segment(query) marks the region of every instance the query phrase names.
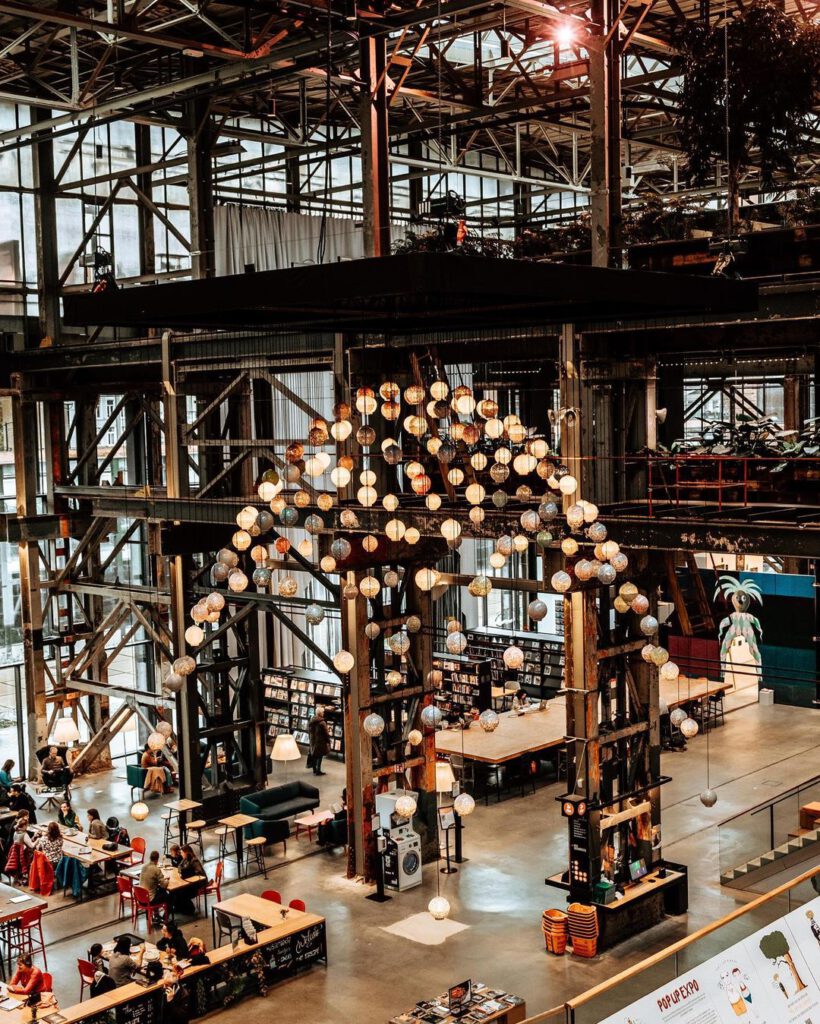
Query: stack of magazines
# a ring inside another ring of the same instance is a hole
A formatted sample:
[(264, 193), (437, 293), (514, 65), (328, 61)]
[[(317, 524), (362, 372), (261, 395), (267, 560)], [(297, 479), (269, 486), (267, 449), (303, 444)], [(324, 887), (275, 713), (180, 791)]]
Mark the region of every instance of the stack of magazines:
[(461, 1024), (479, 1024), (486, 1021), (512, 1007), (520, 1005), (524, 1002), (521, 998), (496, 989), (491, 989), (481, 982), (472, 982), (472, 1003), (457, 1016), (453, 1015), (450, 1010), (446, 993), (436, 999), (420, 1002), (411, 1010), (391, 1018), (389, 1024), (450, 1024), (457, 1021)]

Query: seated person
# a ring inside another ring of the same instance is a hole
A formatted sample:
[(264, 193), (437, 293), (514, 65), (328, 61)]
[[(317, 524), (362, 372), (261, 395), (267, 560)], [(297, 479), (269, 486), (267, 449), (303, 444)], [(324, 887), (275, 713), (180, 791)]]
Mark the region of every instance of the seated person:
[(108, 840), (108, 831), (103, 821), (102, 821), (98, 810), (94, 808), (89, 808), (87, 812), (88, 824), (87, 834), (89, 838), (99, 840), (99, 839)]
[(111, 992), (117, 987), (116, 983), (109, 974), (102, 970), (98, 969), (95, 973), (93, 982), (90, 987), (91, 998)]
[(530, 696), (523, 688), (519, 688), (514, 695), (513, 702), (515, 707), (515, 702), (517, 701), (519, 707), (527, 707), (530, 703)]
[(107, 973), (107, 968), (106, 961), (103, 956), (103, 948), (101, 943), (95, 943), (89, 948), (87, 956), (89, 962), (93, 964), (96, 970)]
[(48, 754), (41, 763), (41, 776), (43, 785), (50, 789), (57, 789), (66, 786), (71, 777), (71, 773), (59, 751), (57, 746), (51, 745)]
[(64, 827), (79, 830), (81, 827), (79, 817), (73, 809), (68, 801), (63, 801), (58, 812), (58, 823)]
[(177, 959), (185, 959), (188, 954), (188, 945), (180, 928), (175, 924), (169, 922), (165, 922), (162, 927), (162, 935), (157, 944), (157, 948), (162, 951), (172, 952)]
[(27, 793), (23, 784), (19, 783), (15, 783), (10, 788), (8, 805), (10, 810), (17, 811), (27, 811), (31, 824), (36, 824), (36, 806), (31, 796)]
[(333, 818), (319, 824), (317, 832), (317, 841), (319, 845), (330, 846), (341, 846), (347, 844), (348, 836), (347, 797), (347, 791), (344, 787), (341, 798), (341, 808), (335, 811)]
[(135, 972), (140, 970), (146, 946), (142, 944), (135, 958), (131, 956), (131, 939), (126, 935), (117, 937), (114, 949), (109, 959), (108, 973), (115, 986), (119, 987), (130, 983)]
[(58, 823), (53, 821), (48, 824), (46, 832), (38, 839), (34, 845), (34, 849), (41, 851), (54, 869), (62, 858), (63, 854), (63, 838)]
[(152, 789), (150, 768), (158, 768), (162, 769), (164, 780), (161, 791), (165, 793), (171, 793), (173, 786), (173, 779), (169, 768), (162, 764), (162, 759), (158, 752), (153, 751), (146, 743), (140, 761), (140, 766), (148, 772), (146, 779), (146, 788)]
[(197, 857), (193, 849), (189, 844), (185, 844), (181, 849), (181, 861), (179, 865), (179, 872), (182, 878), (190, 878), (200, 876), (205, 876), (205, 870), (201, 862)]
[(179, 868), (181, 863), (182, 863), (183, 857), (181, 848), (179, 844), (173, 844), (169, 847), (168, 858), (171, 865), (175, 868)]
[(188, 958), (192, 966), (196, 966), (205, 965), (210, 963), (207, 953), (204, 941), (200, 938), (196, 937), (192, 937), (188, 944)]
[(155, 850), (150, 853), (148, 862), (144, 864), (140, 872), (139, 885), (148, 891), (150, 903), (153, 905), (162, 903), (170, 904), (170, 895), (167, 889), (168, 879), (159, 867), (159, 852)]
[(0, 788), (6, 791), (10, 790), (10, 789), (13, 784), (12, 773), (15, 763), (13, 759), (9, 759), (5, 761), (0, 769)]
[(37, 967), (33, 965), (31, 954), (23, 954), (18, 957), (16, 971), (11, 981), (8, 985), (7, 990), (10, 995), (28, 997), (32, 1002), (39, 1001), (39, 996), (44, 990), (44, 979), (42, 971)]
[(9, 876), (19, 878), (27, 875), (31, 861), (34, 844), (28, 832), (30, 821), (27, 812), (21, 812), (14, 823), (12, 831), (12, 841), (4, 870)]

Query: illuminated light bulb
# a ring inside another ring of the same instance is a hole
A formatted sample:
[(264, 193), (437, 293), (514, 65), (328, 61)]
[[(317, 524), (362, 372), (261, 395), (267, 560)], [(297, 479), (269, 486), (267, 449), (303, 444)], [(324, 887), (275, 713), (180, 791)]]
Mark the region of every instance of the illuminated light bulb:
[(342, 442), (349, 438), (352, 433), (352, 425), (349, 420), (344, 420), (332, 424), (330, 428), (330, 434), (337, 442)]
[(342, 649), (335, 654), (333, 658), (334, 667), (342, 674), (346, 674), (350, 672), (354, 666), (355, 660), (352, 654), (346, 650)]
[(245, 531), (249, 531), (256, 521), (258, 513), (256, 509), (252, 506), (246, 506), (236, 515), (236, 522), (240, 529)]
[(320, 561), (320, 567), (324, 573), (333, 573), (337, 567), (336, 559), (330, 555), (324, 555)]
[(311, 498), (309, 492), (303, 489), (300, 489), (295, 492), (293, 497), (294, 505), (298, 508), (306, 508), (311, 502)]
[(447, 540), (453, 540), (461, 534), (462, 530), (461, 525), (456, 519), (448, 518), (441, 523), (440, 530), (443, 537)]
[(629, 604), (620, 596), (616, 596), (613, 602), (614, 609), (620, 614), (624, 614), (629, 611)]
[(584, 502), (584, 519), (586, 523), (591, 524), (598, 518), (599, 511), (597, 506), (589, 502)]
[(567, 522), (571, 529), (576, 530), (584, 523), (584, 509), (576, 503), (567, 508), (566, 517)]
[(571, 537), (562, 539), (561, 546), (562, 551), (566, 556), (571, 557), (577, 553), (578, 549), (578, 543)]
[(495, 451), (494, 456), (496, 462), (502, 465), (506, 465), (512, 460), (512, 453), (507, 447), (500, 447)]
[(392, 634), (388, 640), (388, 646), (393, 653), (401, 656), (407, 653), (410, 647), (410, 640), (406, 633), (400, 631)]
[(559, 488), (562, 494), (569, 496), (576, 492), (578, 484), (576, 479), (574, 476), (567, 474), (560, 479), (559, 484)]
[(275, 514), (280, 514), (287, 504), (283, 496), (279, 495), (270, 502), (269, 505), (270, 511)]
[(250, 533), (244, 530), (239, 530), (234, 533), (232, 537), (232, 542), (235, 548), (240, 551), (246, 550), (250, 547), (252, 539)]
[(240, 570), (237, 569), (232, 571), (228, 578), (228, 585), (230, 590), (237, 593), (245, 590), (248, 585), (248, 577)]
[(631, 603), (632, 610), (637, 614), (643, 615), (649, 610), (649, 603), (648, 598), (644, 595), (638, 594)]
[(378, 404), (373, 389), (368, 387), (362, 387), (357, 390), (355, 401), (356, 407), (359, 412), (364, 415), (370, 415), (375, 412)]
[(416, 437), (422, 437), (426, 431), (427, 427), (427, 422), (425, 418), (420, 416), (412, 415), (405, 418), (403, 422), (404, 429), (410, 434)]
[(604, 559), (610, 560), (619, 553), (620, 549), (616, 541), (608, 540), (602, 545), (602, 554)]
[(448, 619), (446, 623), (446, 630), (447, 634), (460, 631), (462, 628), (462, 624), (459, 618), (453, 617)]
[(641, 655), (643, 660), (648, 663), (652, 663), (652, 658), (655, 650), (655, 646), (650, 643), (646, 643), (641, 650)]
[(311, 625), (318, 625), (325, 619), (325, 610), (320, 604), (313, 602), (306, 605), (305, 613), (306, 621)]
[(496, 483), (501, 483), (508, 479), (509, 475), (509, 468), (505, 465), (496, 462), (492, 464), (489, 471), (492, 480)]
[(275, 542), (275, 550), (280, 554), (284, 555), (290, 550), (291, 544), (290, 540), (285, 537), (278, 537)]
[(558, 507), (553, 501), (544, 501), (539, 505), (538, 510), (539, 518), (545, 522), (551, 522), (558, 516)]
[(441, 438), (433, 436), (428, 439), (426, 443), (426, 450), (432, 455), (437, 455), (443, 443)]
[(342, 594), (345, 599), (351, 601), (355, 600), (359, 594), (358, 586), (354, 583), (348, 583), (343, 589)]
[(471, 508), (468, 514), (471, 521), (474, 525), (479, 525), (484, 521), (486, 514), (484, 509), (476, 505)]
[(198, 647), (204, 639), (204, 631), (197, 625), (192, 625), (186, 629), (184, 636), (187, 644), (192, 647)]
[(330, 554), (338, 561), (344, 561), (350, 556), (352, 549), (350, 542), (343, 538), (337, 538), (331, 545)]
[(525, 552), (528, 549), (529, 541), (527, 537), (521, 534), (517, 534), (512, 538), (513, 548), (516, 552), (521, 553)]
[(569, 590), (572, 584), (572, 580), (569, 574), (562, 570), (557, 571), (559, 572), (554, 573), (551, 579), (551, 584), (554, 590), (559, 593), (564, 593)]
[(404, 794), (396, 799), (394, 806), (394, 810), (397, 816), (404, 819), (409, 820), (415, 815), (417, 807), (416, 800), (410, 794)]
[(417, 461), (409, 461), (404, 469), (405, 474), (411, 481), (416, 477), (424, 473), (424, 467)]
[(397, 399), (401, 393), (399, 385), (392, 381), (384, 381), (379, 387), (379, 394), (382, 399), (386, 401), (389, 401)]
[(411, 384), (405, 389), (404, 398), (408, 405), (419, 405), (425, 400), (425, 391), (424, 387), (418, 384)]
[(422, 621), (420, 617), (416, 615), (410, 615), (407, 619), (405, 625), (408, 633), (415, 634), (419, 632), (422, 628)]
[(608, 586), (614, 582), (616, 577), (616, 570), (608, 563), (603, 563), (599, 568), (597, 574), (597, 578), (603, 585)]
[(476, 402), (472, 395), (463, 395), (454, 400), (455, 410), (458, 414), (467, 416), (472, 414), (476, 407)]
[(560, 49), (565, 49), (571, 47), (575, 39), (575, 29), (573, 23), (566, 21), (558, 24), (555, 30), (555, 34), (554, 38), (556, 43)]
[(656, 646), (652, 654), (652, 662), (656, 667), (660, 668), (669, 662), (669, 652), (663, 646)]
[(500, 720), (498, 714), (491, 709), (485, 709), (479, 716), (479, 724), (483, 731), (488, 732), (493, 732), (498, 728)]
[(628, 568), (629, 561), (627, 557), (623, 552), (620, 552), (611, 558), (611, 566), (619, 573), (624, 571)]
[(492, 582), (486, 575), (480, 574), (475, 577), (468, 585), (468, 590), (471, 595), (477, 597), (486, 597), (492, 591)]
[(411, 746), (417, 746), (423, 742), (423, 733), (417, 729), (412, 729), (408, 734), (407, 738)]
[(419, 542), (421, 535), (418, 529), (411, 526), (406, 530), (404, 538), (405, 542), (410, 545), (414, 545)]
[(530, 454), (537, 460), (543, 459), (549, 453), (549, 447), (547, 443), (544, 439), (537, 438), (530, 441), (528, 446)]
[(576, 578), (582, 581), (587, 581), (592, 577), (593, 571), (591, 564), (587, 559), (581, 559), (575, 563), (574, 569)]
[(421, 712), (420, 717), (422, 724), (428, 728), (437, 728), (441, 722), (443, 716), (441, 710), (434, 704), (430, 704), (423, 708)]
[(225, 606), (225, 599), (223, 595), (219, 593), (213, 592), (206, 599), (206, 605), (209, 611), (221, 611)]
[(360, 473), (359, 478), (361, 485), (371, 487), (376, 483), (376, 473), (368, 468)]
[(483, 452), (475, 452), (470, 458), (470, 462), (473, 468), (478, 471), (481, 471), (485, 469), (488, 463), (488, 458)]
[(397, 496), (391, 493), (386, 495), (382, 500), (382, 504), (384, 509), (389, 512), (394, 512), (399, 506), (399, 500)]
[(449, 393), (449, 387), (447, 383), (443, 381), (437, 380), (430, 385), (430, 393), (433, 399), (437, 401), (441, 401), (446, 399)]
[(601, 543), (605, 541), (607, 536), (607, 529), (605, 525), (599, 521), (592, 523), (587, 530), (587, 537), (594, 543)]
[(502, 421), (494, 417), (491, 417), (486, 420), (484, 427), (486, 435), (490, 438), (495, 440), (503, 436), (504, 428)]
[(381, 584), (373, 575), (367, 575), (360, 581), (359, 588), (363, 596), (369, 599), (376, 597), (381, 589)]
[(368, 508), (375, 504), (378, 497), (377, 491), (372, 486), (363, 486), (358, 489), (357, 494), (357, 499), (362, 506)]
[(455, 799), (453, 803), (453, 810), (461, 817), (465, 817), (471, 814), (475, 809), (475, 800), (470, 794), (462, 792)]
[(500, 569), (506, 564), (507, 560), (506, 556), (499, 552), (493, 552), (489, 557), (489, 562), (492, 567), (496, 569)]
[(466, 636), (461, 632), (454, 632), (447, 635), (446, 640), (446, 646), (449, 653), (454, 654), (461, 654), (466, 649), (468, 642)]
[(286, 597), (293, 597), (298, 591), (298, 584), (296, 579), (293, 576), (287, 575), (279, 581), (279, 594)]
[(513, 547), (512, 538), (508, 535), (504, 534), (496, 540), (496, 551), (507, 557), (512, 553)]
[(426, 473), (422, 473), (413, 477), (411, 481), (411, 487), (415, 494), (426, 495), (430, 490), (432, 486), (432, 480)]
[[(322, 518), (313, 512), (305, 518), (304, 526), (307, 533), (313, 535), (319, 533), (324, 526), (324, 522)], [(312, 550), (310, 543), (308, 543), (308, 547)]]
[(383, 733), (385, 728), (385, 721), (381, 716), (374, 712), (372, 712), (365, 717), (362, 724), (363, 729), (366, 734), (372, 738), (377, 737)]
[(506, 668), (510, 670), (518, 670), (523, 666), (524, 660), (524, 653), (520, 648), (514, 645), (510, 645), (504, 651), (502, 656)]
[(305, 462), (305, 475), (312, 478), (315, 478), (321, 475), (324, 469), (323, 465), (319, 459), (315, 457), (310, 457)]
[(142, 822), (147, 818), (150, 812), (147, 804), (141, 801), (134, 802), (130, 809), (130, 815), (135, 821)]
[(666, 661), (660, 668), (660, 677), (667, 681), (674, 681), (678, 678), (680, 673), (679, 666), (675, 663), (671, 661)]
[(513, 464), (513, 469), (518, 474), (524, 476), (534, 471), (538, 461), (533, 456), (522, 453), (514, 457)]
[(455, 486), (459, 486), (464, 480), (464, 473), (459, 467), (454, 467), (449, 470), (447, 476), (449, 482)]
[(468, 502), (473, 505), (478, 505), (486, 498), (486, 490), (480, 483), (473, 483), (468, 485), (465, 491), (465, 497)]
[(536, 536), (536, 542), (541, 548), (545, 548), (553, 541), (553, 536), (551, 532), (547, 530), (539, 530)]
[(281, 491), (283, 485), (280, 482), (276, 484), (267, 481), (263, 481), (258, 487), (257, 492), (261, 500), (268, 503)]
[(383, 582), (384, 586), (392, 589), (399, 585), (399, 575), (393, 570), (387, 570), (383, 575)]
[(486, 420), (496, 417), (499, 410), (498, 405), (495, 401), (488, 399), (484, 399), (478, 402), (476, 411), (481, 418)]
[(333, 506), (333, 496), (327, 493), (321, 493), (317, 499), (317, 504), (320, 509), (325, 512), (330, 511)]
[(366, 552), (371, 553), (377, 549), (378, 545), (378, 538), (370, 533), (362, 539), (362, 547)]
[(366, 425), (359, 428), (356, 433), (356, 439), (359, 445), (363, 447), (368, 447), (374, 443), (376, 438), (375, 430), (368, 425)]
[(425, 503), (427, 508), (432, 511), (436, 511), (441, 507), (442, 501), (441, 496), (435, 493), (431, 493), (426, 496)]
[(435, 568), (427, 567), (419, 570), (415, 573), (414, 580), (418, 589), (425, 592), (433, 589), (439, 580), (440, 574)]
[(631, 582), (624, 582), (619, 588), (619, 594), (627, 603), (631, 603), (638, 596), (639, 592), (637, 586)]
[(311, 540), (306, 538), (299, 542), (298, 549), (299, 553), (305, 558), (311, 558), (313, 554), (313, 546)]
[(654, 635), (658, 630), (658, 619), (651, 615), (646, 615), (641, 619), (639, 624), (641, 631), (648, 636)]
[(385, 678), (385, 682), (388, 687), (392, 689), (397, 687), (402, 683), (403, 679), (402, 673), (399, 671), (394, 669), (387, 672)]
[(272, 574), (269, 569), (262, 567), (257, 567), (252, 574), (252, 581), (255, 586), (262, 588), (267, 588), (271, 584)]
[(398, 519), (390, 519), (385, 526), (385, 533), (390, 540), (396, 542), (400, 541), (405, 535), (406, 531), (406, 527), (402, 520)]
[(398, 420), (401, 413), (401, 407), (399, 403), (394, 401), (390, 401), (382, 404), (381, 409), (381, 414), (385, 420), (392, 422)]
[(268, 549), (263, 545), (255, 545), (250, 552), (251, 557), (254, 562), (259, 563), (264, 562), (268, 556)]
[(371, 621), (365, 626), (364, 630), (366, 637), (370, 640), (375, 640), (381, 635), (381, 626), (376, 622)]
[[(523, 443), (527, 435), (527, 429), (520, 423), (510, 424), (508, 431), (508, 436), (512, 444), (519, 444)], [(537, 460), (533, 459), (533, 469)]]
[(699, 730), (699, 725), (694, 719), (687, 717), (680, 723), (679, 729), (686, 739), (694, 738), (697, 734)]

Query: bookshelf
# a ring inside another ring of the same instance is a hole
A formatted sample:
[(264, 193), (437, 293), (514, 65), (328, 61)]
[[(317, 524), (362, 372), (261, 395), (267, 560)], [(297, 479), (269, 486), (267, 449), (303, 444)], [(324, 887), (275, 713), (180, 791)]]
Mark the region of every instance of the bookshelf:
[(307, 746), (309, 742), (308, 726), (318, 704), (325, 706), (325, 716), (331, 732), (331, 756), (343, 758), (344, 749), (343, 734), (342, 683), (334, 673), (291, 666), (285, 669), (266, 668), (262, 670), (266, 716), (268, 745), (272, 745), (276, 734), (291, 732), (299, 744)]
[[(550, 699), (563, 684), (564, 648), (564, 637), (530, 631), (513, 631), (486, 626), (468, 629), (466, 633), (471, 654), (475, 657), (492, 659), (492, 685), (502, 687), (508, 682), (517, 682), (534, 699)], [(507, 670), (503, 662), (503, 651), (512, 644), (518, 646), (524, 653), (524, 664), (520, 670)]]
[(463, 655), (454, 655), (442, 653), (434, 653), (432, 663), (433, 668), (442, 671), (442, 685), (435, 691), (434, 700), (444, 713), (450, 715), (460, 715), (473, 709), (481, 711), (492, 707), (492, 662), (487, 659), (478, 659)]

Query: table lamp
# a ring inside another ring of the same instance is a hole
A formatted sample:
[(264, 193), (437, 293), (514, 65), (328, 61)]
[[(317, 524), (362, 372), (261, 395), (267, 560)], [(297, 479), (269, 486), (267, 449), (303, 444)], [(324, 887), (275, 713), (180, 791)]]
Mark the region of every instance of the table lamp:
[(436, 764), (436, 793), (452, 793), (455, 782), (455, 777), (451, 765), (449, 761), (438, 761)]
[(301, 754), (294, 736), (291, 734), (278, 734), (275, 738), (274, 745), (271, 754), (272, 761), (278, 761), (285, 762), (285, 778), (287, 781), (287, 762), (301, 759)]

